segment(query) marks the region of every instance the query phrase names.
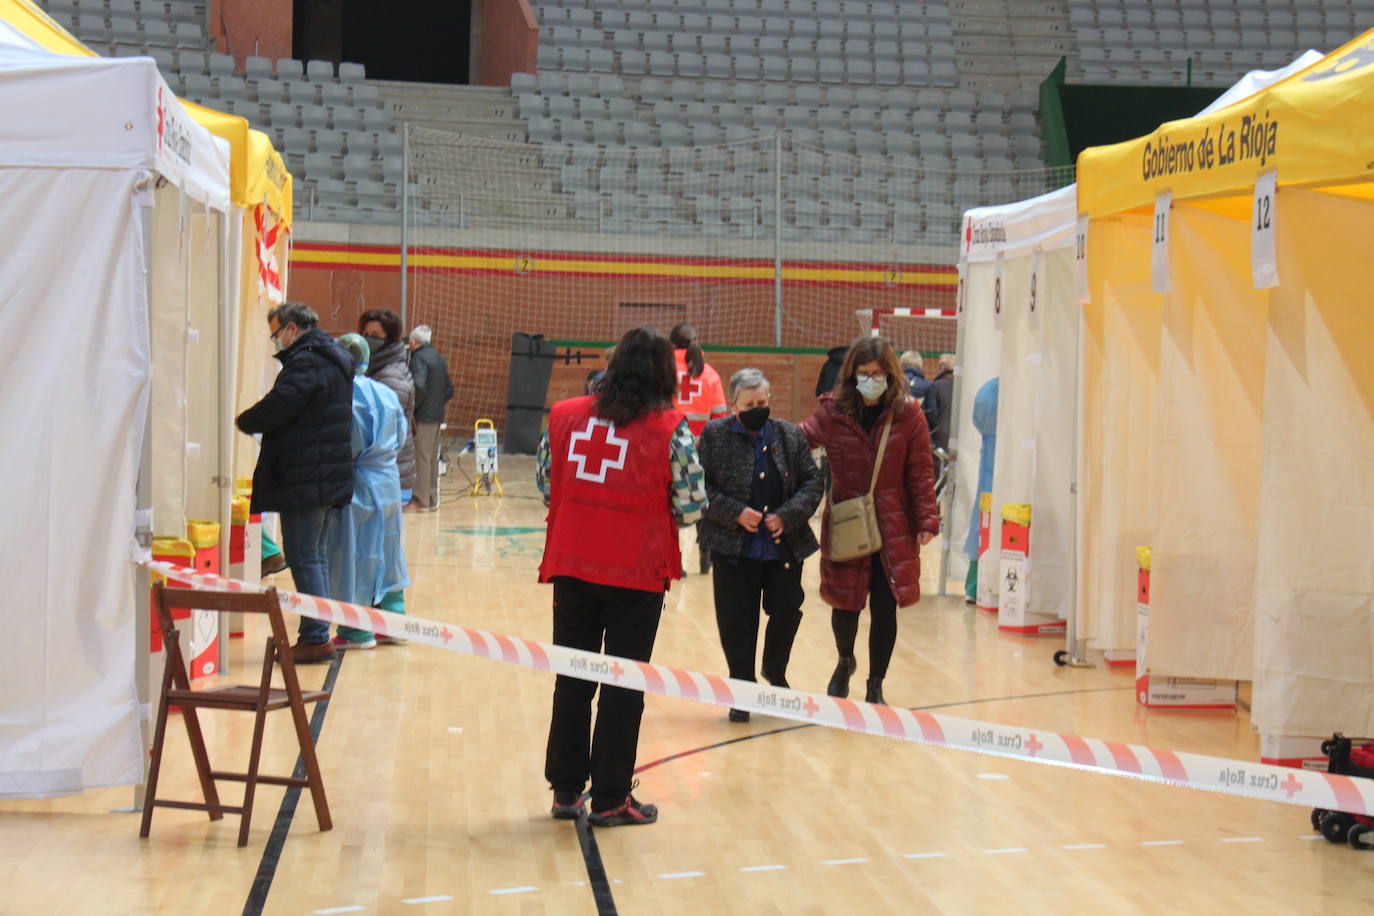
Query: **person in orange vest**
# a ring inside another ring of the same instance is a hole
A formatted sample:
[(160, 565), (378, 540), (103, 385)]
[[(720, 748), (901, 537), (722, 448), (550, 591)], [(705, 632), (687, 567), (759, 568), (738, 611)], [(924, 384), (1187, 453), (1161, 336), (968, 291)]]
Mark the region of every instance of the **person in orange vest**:
[[(557, 402), (551, 410), (548, 431), (538, 449), (537, 482), (549, 505), (545, 548), (538, 581), (553, 584), (554, 644), (646, 662), (650, 660), (667, 588), (682, 573), (677, 527), (698, 521), (706, 505), (704, 477), (689, 424), (673, 406), (676, 382), (671, 344), (660, 332), (642, 326), (625, 334), (596, 394)], [(655, 822), (658, 808), (635, 800), (632, 781), (644, 701), (642, 692), (603, 684), (593, 732), (591, 706), (597, 683), (559, 675), (555, 686), (544, 773), (554, 793), (552, 817), (576, 820), (582, 811), (582, 791), (590, 778), (591, 810), (588, 823), (601, 827)]]
[[(708, 421), (729, 415), (723, 384), (716, 370), (705, 361), (704, 354), (697, 340), (697, 331), (691, 325), (679, 324), (672, 329), (669, 336), (673, 346), (676, 364), (677, 392), (674, 405), (685, 415), (693, 436), (699, 438)], [(698, 545), (699, 571), (703, 576), (711, 571), (710, 551)]]

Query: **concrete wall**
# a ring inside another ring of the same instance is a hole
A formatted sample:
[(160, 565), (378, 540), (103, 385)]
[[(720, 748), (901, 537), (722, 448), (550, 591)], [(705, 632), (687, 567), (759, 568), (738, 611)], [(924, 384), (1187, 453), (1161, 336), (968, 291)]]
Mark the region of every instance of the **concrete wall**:
[(246, 57), (255, 55), (271, 58), (288, 58), (293, 56), (293, 0), (211, 0), (209, 12), (209, 28), (220, 53), (231, 53), (235, 56), (238, 66), (242, 67)]
[(480, 84), (490, 86), (509, 86), (511, 74), (518, 72), (534, 73), (537, 66), (538, 38), (538, 23), (527, 0), (479, 0), (479, 5), (473, 8), (480, 13), (481, 44), (479, 53), (473, 56), (480, 58)]

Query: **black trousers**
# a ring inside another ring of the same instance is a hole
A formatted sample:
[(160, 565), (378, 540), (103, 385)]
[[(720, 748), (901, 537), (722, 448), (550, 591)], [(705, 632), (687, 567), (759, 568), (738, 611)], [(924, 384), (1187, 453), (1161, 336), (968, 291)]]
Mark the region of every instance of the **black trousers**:
[[(630, 791), (644, 702), (642, 692), (562, 676), (556, 677), (546, 758), (545, 775), (553, 789), (581, 792), (590, 778), (592, 811), (606, 811), (621, 804)], [(554, 579), (554, 644), (573, 648), (596, 651), (640, 661), (650, 661), (665, 594), (589, 583), (578, 579), (559, 577)], [(591, 703), (599, 685), (601, 690), (593, 734)]]
[(744, 558), (729, 558), (714, 554), (712, 566), (716, 619), (730, 677), (754, 682), (760, 605), (768, 618), (764, 641), (762, 672), (769, 681), (784, 680), (792, 646), (802, 618), (801, 608), (804, 598), (801, 582), (802, 564), (794, 561), (775, 561), (765, 562)]
[[(870, 614), (869, 649), (870, 656), (869, 677), (879, 679), (884, 678), (895, 647), (897, 629), (896, 600), (887, 581), (881, 559), (875, 554), (872, 560), (868, 605)], [(853, 656), (859, 621), (859, 612), (832, 608), (832, 629), (839, 655)]]

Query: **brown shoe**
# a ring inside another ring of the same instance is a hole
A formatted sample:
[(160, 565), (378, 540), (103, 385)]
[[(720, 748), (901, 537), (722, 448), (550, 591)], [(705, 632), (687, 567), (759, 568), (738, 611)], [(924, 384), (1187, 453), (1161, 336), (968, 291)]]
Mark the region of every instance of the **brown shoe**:
[(284, 558), (284, 554), (280, 552), (261, 560), (261, 574), (264, 576), (276, 574), (286, 569), (287, 564)]
[(336, 651), (335, 646), (330, 642), (317, 645), (303, 644), (298, 642), (292, 646), (292, 654), (293, 662), (297, 665), (322, 663), (331, 660)]

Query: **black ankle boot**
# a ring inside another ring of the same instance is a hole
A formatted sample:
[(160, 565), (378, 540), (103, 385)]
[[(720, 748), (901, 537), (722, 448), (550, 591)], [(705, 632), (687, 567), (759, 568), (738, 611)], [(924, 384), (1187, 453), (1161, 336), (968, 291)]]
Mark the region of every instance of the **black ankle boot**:
[(827, 686), (826, 694), (833, 697), (846, 698), (849, 693), (849, 681), (851, 676), (857, 668), (856, 658), (852, 655), (841, 655), (834, 672)]
[(866, 691), (865, 702), (886, 705), (882, 692), (882, 678), (869, 678), (866, 682)]

